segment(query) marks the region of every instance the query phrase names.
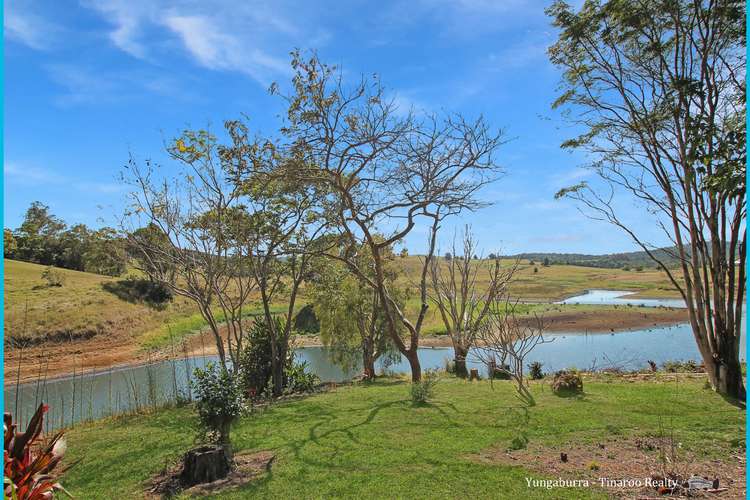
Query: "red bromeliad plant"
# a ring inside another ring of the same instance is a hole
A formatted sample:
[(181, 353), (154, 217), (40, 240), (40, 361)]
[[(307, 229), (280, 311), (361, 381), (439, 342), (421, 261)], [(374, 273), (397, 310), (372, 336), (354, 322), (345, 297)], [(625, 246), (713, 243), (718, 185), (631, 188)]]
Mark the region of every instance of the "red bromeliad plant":
[(56, 492), (60, 491), (70, 496), (56, 479), (70, 467), (52, 472), (62, 459), (65, 449), (62, 431), (45, 440), (41, 438), (44, 414), (48, 409), (47, 405), (41, 404), (31, 419), (25, 432), (16, 432), (16, 425), (12, 421), (12, 416), (8, 413), (4, 413), (4, 488), (5, 498), (21, 500), (38, 500), (54, 498)]

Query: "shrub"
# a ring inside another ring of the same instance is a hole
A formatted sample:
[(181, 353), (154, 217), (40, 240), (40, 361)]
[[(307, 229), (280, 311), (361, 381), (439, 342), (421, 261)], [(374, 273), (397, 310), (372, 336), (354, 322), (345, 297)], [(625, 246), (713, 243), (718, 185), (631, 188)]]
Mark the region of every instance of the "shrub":
[(320, 385), (320, 380), (318, 376), (307, 371), (307, 362), (295, 363), (293, 360), (289, 367), (285, 368), (285, 392), (289, 393), (312, 392), (319, 383)]
[[(252, 324), (246, 334), (245, 346), (240, 357), (239, 374), (241, 385), (245, 392), (255, 397), (269, 396), (272, 392), (272, 340), (270, 331), (264, 319), (258, 317)], [(294, 363), (295, 353), (289, 349), (284, 365), (284, 392), (310, 392), (320, 382), (317, 376), (306, 372), (307, 363)], [(284, 323), (279, 317), (274, 318), (276, 331), (283, 331)]]
[(529, 371), (529, 377), (533, 380), (538, 380), (543, 379), (545, 375), (542, 369), (543, 363), (535, 361), (528, 365)]
[(526, 435), (522, 433), (512, 439), (508, 449), (511, 450), (517, 450), (526, 449), (529, 441)]
[(694, 360), (689, 360), (685, 361), (667, 361), (663, 363), (664, 370), (671, 373), (685, 372), (689, 372), (694, 373), (703, 371), (703, 367), (698, 365)]
[(506, 364), (502, 364), (498, 367), (494, 362), (487, 363), (487, 372), (488, 378), (496, 380), (511, 380), (510, 366)]
[(562, 370), (555, 373), (552, 382), (552, 389), (555, 394), (566, 394), (583, 393), (583, 384), (582, 379), (578, 373), (574, 371)]
[(58, 270), (51, 266), (48, 266), (42, 273), (41, 278), (46, 281), (48, 287), (62, 287), (65, 282), (65, 276)]
[(435, 387), (439, 380), (438, 374), (436, 370), (428, 370), (423, 373), (421, 381), (412, 383), (410, 389), (411, 399), (414, 404), (423, 404), (433, 397)]
[(190, 382), (195, 392), (196, 405), (203, 437), (213, 440), (224, 445), (229, 444), (229, 433), (231, 425), (246, 409), (245, 400), (238, 376), (223, 367), (218, 367), (212, 363), (208, 363), (205, 369), (196, 368), (194, 372), (194, 379)]
[(50, 439), (44, 441), (40, 438), (43, 427), (43, 418), (48, 409), (47, 405), (41, 404), (30, 421), (25, 432), (16, 432), (16, 425), (12, 421), (12, 416), (8, 413), (4, 413), (4, 497), (9, 499), (26, 500), (52, 498), (58, 490), (67, 493), (58, 481), (59, 476), (63, 474), (69, 467), (59, 470), (55, 470), (62, 459), (65, 451), (65, 443), (63, 439), (63, 432), (59, 432)]

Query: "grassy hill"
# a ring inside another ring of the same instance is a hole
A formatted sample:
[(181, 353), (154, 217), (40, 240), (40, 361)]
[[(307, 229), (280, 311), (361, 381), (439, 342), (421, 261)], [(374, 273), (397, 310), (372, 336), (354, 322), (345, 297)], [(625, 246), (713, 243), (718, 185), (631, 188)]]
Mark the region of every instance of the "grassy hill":
[[(603, 268), (656, 268), (656, 264), (645, 251), (637, 251), (596, 255), (572, 253), (522, 253), (510, 257), (527, 261), (532, 260), (540, 264), (546, 259), (552, 264), (559, 264)], [(679, 263), (672, 255), (673, 249), (655, 249), (652, 253), (670, 268), (678, 267)]]
[(47, 266), (5, 259), (4, 266), (5, 307), (4, 312), (6, 341), (22, 342), (34, 344), (44, 340), (65, 340), (91, 337), (95, 335), (125, 332), (134, 336), (157, 328), (171, 319), (187, 316), (193, 313), (192, 306), (180, 298), (162, 310), (157, 310), (145, 304), (126, 300), (108, 290), (106, 286), (117, 283), (120, 279), (90, 273), (54, 268), (64, 279), (63, 287), (48, 286), (42, 275)]
[[(5, 259), (5, 333), (6, 343), (33, 345), (48, 341), (62, 341), (103, 335), (126, 336), (143, 347), (157, 347), (168, 342), (170, 335), (178, 337), (202, 327), (203, 321), (194, 305), (185, 299), (178, 297), (162, 309), (156, 309), (119, 292), (124, 279), (62, 269), (56, 269), (65, 279), (62, 287), (50, 287), (42, 277), (45, 266)], [(545, 266), (521, 264), (510, 292), (523, 300), (550, 301), (573, 295), (592, 288), (618, 289), (639, 291), (643, 296), (675, 296), (664, 274), (655, 270), (631, 271), (562, 265)], [(401, 282), (410, 286), (419, 278), (420, 257), (411, 256), (395, 260), (405, 270)], [(438, 333), (444, 329), (436, 309), (431, 308), (426, 319), (425, 333)], [(407, 306), (416, 314), (419, 306), (417, 295), (413, 294)], [(304, 290), (299, 305), (305, 304)]]

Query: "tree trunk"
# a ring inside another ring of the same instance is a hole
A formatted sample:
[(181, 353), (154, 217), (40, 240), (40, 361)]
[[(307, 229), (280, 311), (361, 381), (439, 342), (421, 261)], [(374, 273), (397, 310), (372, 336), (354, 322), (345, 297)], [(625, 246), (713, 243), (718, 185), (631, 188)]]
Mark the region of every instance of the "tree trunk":
[(466, 359), (468, 354), (468, 349), (464, 348), (460, 346), (456, 345), (454, 348), (454, 353), (455, 375), (462, 378), (466, 378), (468, 374), (466, 363)]
[(185, 487), (212, 482), (226, 477), (231, 469), (231, 458), (226, 454), (226, 450), (223, 446), (215, 445), (208, 445), (199, 447), (189, 451), (185, 455), (183, 459), (183, 469), (180, 475), (180, 483)]
[(736, 399), (740, 401), (746, 401), (746, 390), (743, 381), (740, 363), (736, 356), (731, 357), (735, 359), (721, 361), (716, 359), (704, 359), (704, 363), (710, 384), (715, 391), (719, 393)]
[(417, 355), (417, 349), (406, 351), (405, 356), (409, 362), (411, 370), (412, 378), (412, 382), (421, 382), (421, 367), (420, 362)]
[(375, 378), (375, 363), (374, 348), (373, 343), (371, 339), (364, 339), (362, 343), (363, 359), (363, 378), (366, 380), (371, 380)]
[(272, 369), (273, 391), (274, 396), (279, 396), (283, 393), (284, 383), (284, 362), (285, 354), (282, 354), (282, 349), (278, 349), (278, 356), (273, 357), (272, 362)]

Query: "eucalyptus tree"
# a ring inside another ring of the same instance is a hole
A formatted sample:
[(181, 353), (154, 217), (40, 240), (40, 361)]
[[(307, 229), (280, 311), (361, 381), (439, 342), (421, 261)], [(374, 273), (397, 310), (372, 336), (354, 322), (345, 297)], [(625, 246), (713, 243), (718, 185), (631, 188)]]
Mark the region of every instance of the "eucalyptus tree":
[[(477, 247), (477, 242), (472, 235), (470, 227), (466, 226), (462, 236), (462, 249), (457, 248), (454, 240), (449, 259), (434, 259), (430, 267), (430, 297), (437, 307), (444, 325), (453, 345), (455, 369), (457, 376), (467, 377), (466, 359), (470, 349), (475, 345), (477, 336), (483, 324), (487, 321), (491, 306), (497, 297), (505, 294), (516, 270), (517, 265), (501, 267), (499, 258), (489, 262), (478, 259), (474, 254)], [(480, 278), (480, 271), (486, 278), (486, 284)]]
[[(498, 169), (493, 156), (504, 141), (502, 133), (493, 131), (482, 118), (470, 122), (460, 115), (426, 116), (418, 119), (411, 111), (404, 113), (388, 98), (377, 76), (362, 79), (354, 85), (346, 86), (338, 69), (320, 62), (315, 54), (305, 60), (299, 53), (293, 53), (293, 89), (287, 97), (288, 111), (282, 132), (290, 142), (291, 155), (302, 160), (301, 167), (289, 173), (320, 186), (325, 198), (326, 215), (349, 246), (345, 253), (327, 252), (328, 257), (342, 261), (355, 275), (376, 292), (383, 306), (391, 340), (409, 362), (413, 381), (421, 380), (421, 369), (417, 355), (421, 330), (429, 304), (427, 296), (428, 270), (434, 255), (434, 240), (440, 225), (447, 217), (484, 206), (478, 198), (479, 189), (495, 178)], [(413, 232), (418, 225), (429, 227), (428, 248), (420, 273), (418, 310), (413, 314), (398, 304), (386, 274), (385, 254), (397, 243)], [(358, 254), (361, 248), (367, 248), (372, 273), (363, 269)]]
[(227, 357), (236, 367), (242, 350), (245, 327), (242, 318), (257, 283), (250, 270), (251, 254), (256, 237), (252, 231), (251, 218), (243, 185), (238, 179), (236, 169), (227, 156), (227, 148), (206, 130), (185, 132), (166, 148), (174, 163), (168, 172), (149, 160), (141, 164), (131, 157), (122, 178), (132, 186), (123, 225), (129, 235), (129, 249), (137, 255), (140, 269), (153, 281), (160, 283), (175, 294), (186, 297), (195, 303), (213, 335), (222, 367), (227, 370)]
[[(376, 289), (365, 283), (338, 260), (326, 259), (317, 271), (315, 279), (311, 281), (311, 294), (316, 315), (319, 321), (321, 338), (335, 362), (347, 369), (352, 369), (360, 360), (363, 368), (363, 379), (370, 380), (376, 376), (375, 363), (384, 356), (388, 358), (394, 354), (398, 354), (393, 345), (388, 329), (384, 308)], [(402, 307), (408, 291), (399, 288), (396, 284), (399, 273), (393, 252), (385, 252), (385, 275), (398, 306)], [(364, 272), (373, 273), (372, 267), (368, 265), (369, 257), (367, 248), (358, 250), (358, 267)]]
[[(691, 327), (711, 385), (717, 392), (744, 400), (745, 392), (739, 358), (739, 351), (745, 288), (746, 233), (745, 176), (745, 77), (746, 65), (745, 2), (730, 0), (613, 0), (605, 2), (589, 0), (577, 12), (560, 0), (547, 9), (560, 36), (549, 50), (551, 61), (563, 70), (562, 94), (553, 106), (565, 106), (567, 115), (583, 133), (562, 145), (590, 152), (593, 159), (592, 168), (602, 182), (598, 184), (583, 183), (561, 190), (557, 195), (577, 199), (591, 216), (608, 221), (625, 231), (669, 277), (687, 305)], [(620, 194), (632, 197), (674, 246), (669, 255), (679, 262), (679, 269), (670, 268), (645, 235), (629, 218), (618, 202)]]

